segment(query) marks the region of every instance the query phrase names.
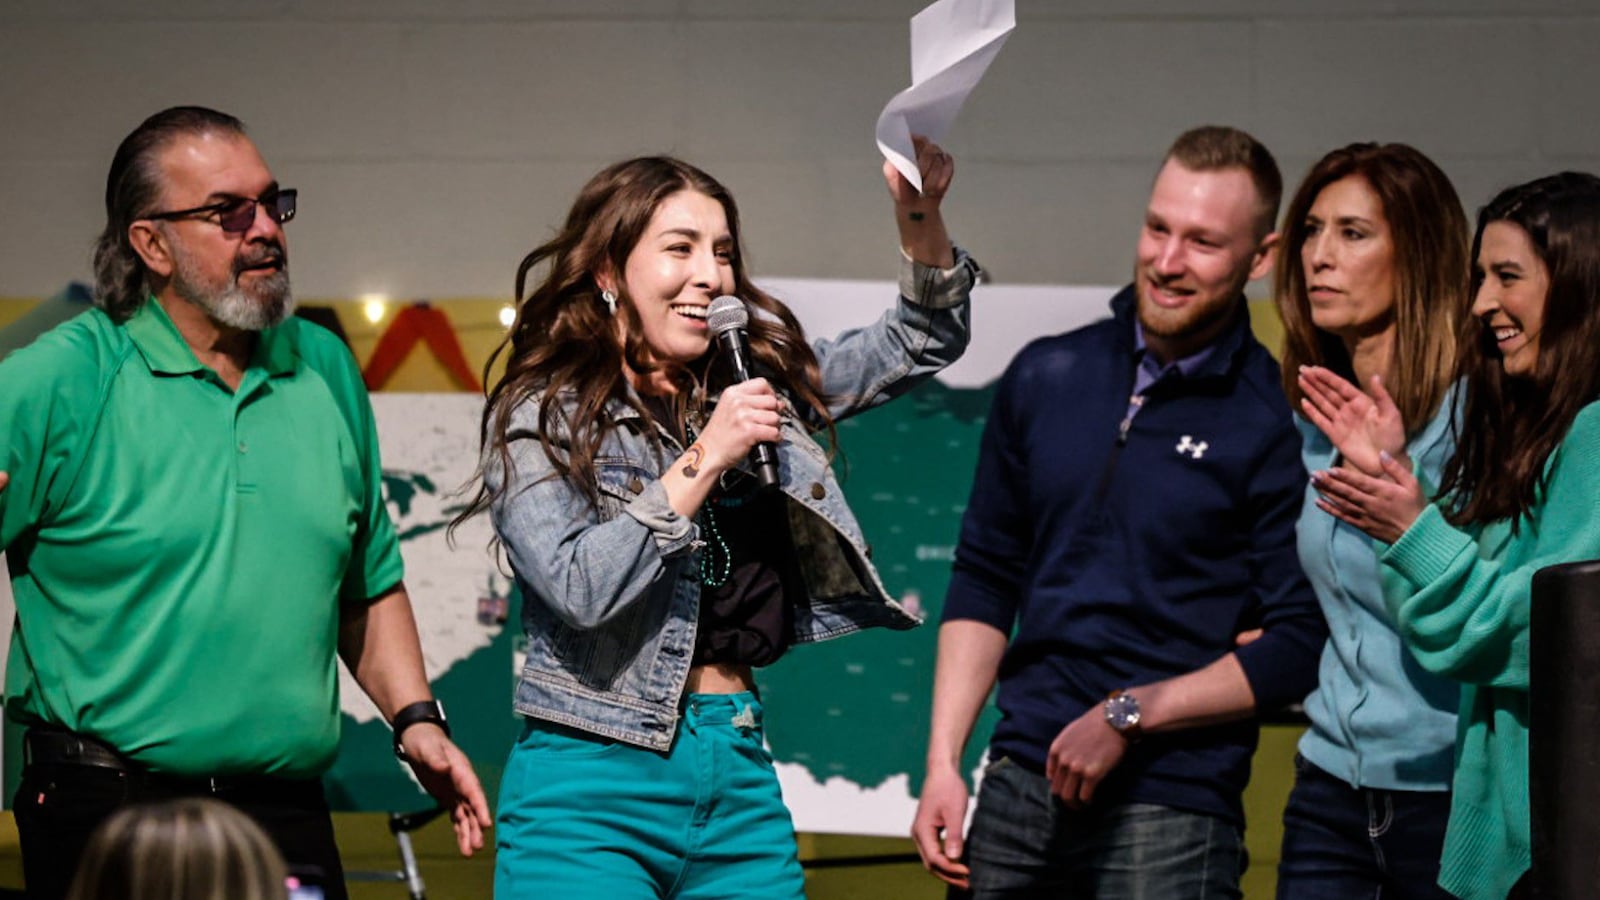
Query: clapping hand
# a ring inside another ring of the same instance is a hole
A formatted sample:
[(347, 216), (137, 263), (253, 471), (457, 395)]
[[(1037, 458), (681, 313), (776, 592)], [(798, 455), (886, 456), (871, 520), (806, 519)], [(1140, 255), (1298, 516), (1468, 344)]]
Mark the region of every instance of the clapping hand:
[(1377, 375), (1372, 376), (1370, 392), (1364, 393), (1340, 376), (1323, 367), (1302, 366), (1297, 381), (1304, 396), (1301, 402), (1302, 411), (1310, 422), (1326, 435), (1345, 461), (1368, 475), (1377, 476), (1384, 471), (1379, 457), (1381, 452), (1400, 459), (1405, 451), (1405, 427), (1397, 407)]
[(1319, 508), (1381, 541), (1392, 544), (1412, 525), (1425, 508), (1428, 502), (1421, 486), (1409, 468), (1384, 450), (1378, 454), (1382, 477), (1374, 477), (1348, 467), (1319, 471), (1312, 474), (1313, 485), (1320, 495), (1317, 502)]

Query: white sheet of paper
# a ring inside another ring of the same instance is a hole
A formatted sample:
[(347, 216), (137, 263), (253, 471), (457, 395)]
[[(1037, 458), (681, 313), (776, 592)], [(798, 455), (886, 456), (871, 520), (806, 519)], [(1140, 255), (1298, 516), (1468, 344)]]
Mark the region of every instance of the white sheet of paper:
[(1014, 0), (938, 0), (911, 18), (912, 85), (892, 98), (881, 113), (876, 126), (876, 142), (882, 154), (920, 191), (922, 187), (911, 136), (914, 132), (938, 142), (947, 134), (961, 107), (1015, 27)]

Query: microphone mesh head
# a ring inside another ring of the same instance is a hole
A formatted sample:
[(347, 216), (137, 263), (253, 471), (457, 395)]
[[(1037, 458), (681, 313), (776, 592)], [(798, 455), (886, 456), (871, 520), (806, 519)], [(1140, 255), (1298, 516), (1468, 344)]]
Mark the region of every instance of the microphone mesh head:
[(709, 306), (707, 314), (707, 321), (710, 332), (716, 336), (732, 330), (742, 330), (748, 328), (749, 316), (744, 302), (735, 296), (724, 295), (714, 299)]

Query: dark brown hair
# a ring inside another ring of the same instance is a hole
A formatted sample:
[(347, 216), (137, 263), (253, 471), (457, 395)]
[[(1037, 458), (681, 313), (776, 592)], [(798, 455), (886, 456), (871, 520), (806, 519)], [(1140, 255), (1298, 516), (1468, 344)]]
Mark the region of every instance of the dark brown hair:
[(1600, 345), (1600, 178), (1586, 173), (1564, 172), (1504, 190), (1480, 211), (1472, 248), (1474, 296), (1485, 274), (1476, 266), (1486, 225), (1506, 221), (1526, 232), (1546, 270), (1548, 280), (1535, 370), (1527, 377), (1507, 376), (1487, 323), (1472, 319), (1462, 333), (1461, 372), (1467, 383), (1455, 453), (1443, 472), (1441, 489), (1449, 493), (1448, 519), (1459, 525), (1511, 519), (1513, 531), (1537, 502), (1546, 479), (1545, 466), (1582, 408), (1600, 398), (1600, 369), (1594, 356)]
[(1393, 247), (1395, 344), (1390, 371), (1381, 373), (1410, 434), (1434, 417), (1455, 376), (1458, 338), (1463, 323), (1470, 319), (1468, 223), (1458, 196), (1447, 176), (1424, 154), (1405, 144), (1356, 143), (1333, 151), (1314, 164), (1300, 185), (1285, 214), (1275, 280), (1275, 298), (1286, 336), (1281, 360), (1282, 384), (1293, 408), (1299, 410), (1302, 397), (1297, 378), (1301, 365), (1325, 366), (1352, 381), (1356, 378), (1343, 340), (1313, 325), (1301, 252), (1307, 238), (1307, 217), (1318, 196), (1326, 186), (1351, 176), (1362, 179), (1379, 198)]
[(1162, 161), (1175, 161), (1194, 172), (1211, 172), (1235, 168), (1243, 169), (1250, 177), (1258, 197), (1257, 239), (1272, 233), (1282, 192), (1282, 176), (1274, 158), (1266, 147), (1246, 132), (1232, 127), (1209, 125), (1191, 129), (1178, 136)]
[(243, 136), (246, 130), (239, 118), (204, 107), (182, 106), (165, 109), (144, 120), (117, 148), (109, 170), (105, 192), (106, 223), (92, 250), (96, 284), (94, 301), (113, 321), (125, 321), (141, 308), (149, 293), (144, 265), (128, 238), (130, 224), (154, 212), (164, 184), (157, 157), (177, 138), (219, 132)]
[[(603, 169), (582, 188), (557, 236), (526, 255), (516, 275), (517, 317), (511, 331), (485, 366), (485, 382), (499, 355), (507, 353), (506, 373), (489, 390), (480, 434), (484, 449), (478, 493), (456, 524), (488, 507), (495, 495), (481, 479), (487, 465), (499, 465), (508, 484), (511, 464), (507, 435), (513, 410), (530, 401), (538, 404), (537, 437), (558, 476), (569, 479), (594, 502), (599, 498), (593, 459), (607, 433), (618, 425), (606, 411), (611, 402), (625, 403), (650, 423), (656, 416), (629, 389), (623, 364), (638, 374), (662, 371), (680, 390), (671, 412), (676, 421), (660, 423), (681, 434), (692, 399), (721, 386), (708, 383), (710, 353), (686, 368), (666, 365), (652, 359), (632, 303), (617, 302), (615, 315), (625, 317), (626, 341), (613, 340), (614, 324), (595, 278), (597, 272), (621, 273), (661, 202), (680, 191), (695, 191), (716, 200), (724, 211), (733, 243), (733, 292), (750, 307), (749, 340), (755, 368), (803, 407), (801, 413), (814, 424), (832, 431), (817, 360), (791, 310), (752, 284), (746, 272), (737, 208), (730, 191), (702, 170), (674, 158), (659, 156), (626, 160)], [(530, 290), (527, 285), (537, 270), (543, 274)]]

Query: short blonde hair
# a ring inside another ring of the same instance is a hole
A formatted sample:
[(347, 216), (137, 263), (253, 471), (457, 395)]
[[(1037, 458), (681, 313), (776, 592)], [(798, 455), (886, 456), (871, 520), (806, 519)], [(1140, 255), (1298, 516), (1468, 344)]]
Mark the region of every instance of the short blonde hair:
[(1282, 193), (1282, 177), (1276, 162), (1269, 150), (1251, 135), (1239, 129), (1226, 126), (1208, 125), (1190, 129), (1175, 139), (1162, 162), (1173, 161), (1193, 172), (1212, 172), (1239, 168), (1249, 175), (1257, 195), (1256, 237), (1260, 239), (1273, 232)]
[(67, 900), (287, 900), (287, 867), (278, 849), (255, 822), (233, 807), (211, 799), (191, 798), (122, 808), (101, 824), (89, 841)]

